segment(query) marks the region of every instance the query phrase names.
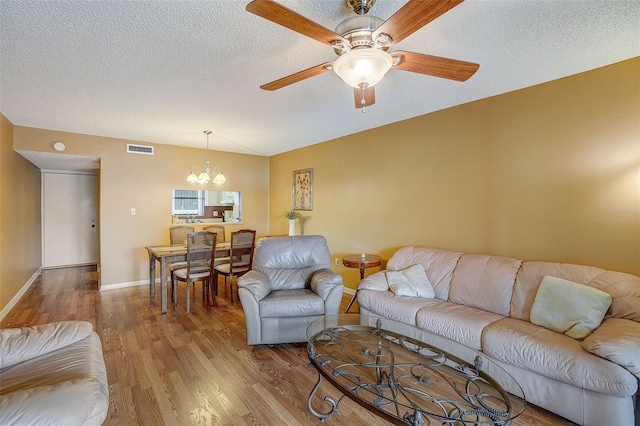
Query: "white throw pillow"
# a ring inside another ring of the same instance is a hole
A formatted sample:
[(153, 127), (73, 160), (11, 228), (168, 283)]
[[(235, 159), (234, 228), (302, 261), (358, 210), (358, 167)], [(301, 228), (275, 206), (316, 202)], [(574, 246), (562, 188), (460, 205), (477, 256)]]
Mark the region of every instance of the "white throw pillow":
[(435, 298), (435, 293), (433, 287), (426, 274), (424, 268), (421, 264), (416, 264), (398, 271), (387, 271), (386, 276), (390, 290), (395, 294), (401, 296), (406, 296), (428, 298)]
[(611, 295), (603, 291), (584, 285), (552, 276), (545, 276), (540, 285), (533, 304), (530, 317), (532, 323), (566, 335), (575, 339), (582, 339), (586, 337), (600, 325), (612, 301)]

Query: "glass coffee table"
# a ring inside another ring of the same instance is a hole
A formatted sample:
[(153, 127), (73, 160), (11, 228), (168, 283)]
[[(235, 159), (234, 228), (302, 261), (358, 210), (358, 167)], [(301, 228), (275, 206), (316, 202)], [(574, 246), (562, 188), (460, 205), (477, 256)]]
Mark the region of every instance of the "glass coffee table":
[[(358, 315), (326, 316), (310, 324), (307, 331), (309, 359), (320, 375), (308, 398), (308, 407), (312, 414), (323, 420), (336, 412), (345, 396), (390, 422), (402, 425), (444, 424), (459, 425), (507, 425), (524, 411), (526, 404), (522, 389), (511, 376), (485, 356), (451, 340), (428, 333), (415, 327), (390, 320)], [(323, 413), (312, 407), (312, 401), (324, 378), (343, 394), (338, 400), (324, 397), (331, 407)], [(448, 350), (464, 357), (467, 361), (442, 350), (436, 345), (445, 346)]]

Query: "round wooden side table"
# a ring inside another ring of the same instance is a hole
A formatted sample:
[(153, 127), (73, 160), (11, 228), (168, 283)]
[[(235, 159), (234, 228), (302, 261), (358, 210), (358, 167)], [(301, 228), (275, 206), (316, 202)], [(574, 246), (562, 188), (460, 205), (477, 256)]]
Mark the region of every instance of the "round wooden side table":
[(366, 268), (377, 267), (381, 265), (381, 257), (377, 255), (369, 254), (365, 254), (364, 258), (359, 254), (354, 254), (352, 255), (348, 255), (343, 257), (342, 262), (344, 266), (351, 268), (358, 268), (360, 271), (360, 279), (362, 280), (364, 277), (364, 272)]
[[(377, 267), (381, 265), (381, 257), (377, 255), (370, 254), (366, 254), (363, 258), (361, 254), (355, 254), (349, 255), (343, 257), (342, 261), (343, 265), (349, 268), (358, 268), (360, 271), (360, 279), (362, 280), (364, 277), (364, 272), (366, 268), (370, 268)], [(357, 289), (344, 312), (348, 313), (357, 296)]]

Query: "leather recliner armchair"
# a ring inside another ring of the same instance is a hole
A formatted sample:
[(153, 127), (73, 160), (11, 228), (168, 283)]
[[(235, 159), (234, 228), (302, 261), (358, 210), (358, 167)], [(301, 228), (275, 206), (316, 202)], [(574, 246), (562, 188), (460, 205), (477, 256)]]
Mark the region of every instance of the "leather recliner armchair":
[(342, 277), (331, 270), (331, 259), (326, 239), (322, 236), (295, 236), (293, 237), (266, 237), (259, 240), (255, 246), (253, 269), (238, 279), (238, 293), (244, 310), (247, 333), (247, 341), (248, 345), (303, 342), (307, 341), (306, 330), (311, 322), (325, 315), (338, 315), (344, 287)]

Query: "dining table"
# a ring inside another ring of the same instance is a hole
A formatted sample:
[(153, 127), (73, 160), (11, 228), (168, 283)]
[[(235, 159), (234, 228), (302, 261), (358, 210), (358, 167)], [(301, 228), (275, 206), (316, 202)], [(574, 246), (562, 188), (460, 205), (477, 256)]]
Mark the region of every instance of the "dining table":
[[(164, 245), (162, 246), (147, 246), (144, 248), (148, 251), (149, 257), (149, 272), (150, 298), (155, 298), (156, 270), (156, 263), (160, 263), (161, 306), (161, 314), (167, 313), (167, 281), (169, 264), (177, 262), (182, 262), (186, 261), (187, 255), (187, 249), (185, 245)], [(215, 257), (225, 257), (229, 255), (231, 245), (230, 242), (221, 242), (216, 244), (215, 253)]]

